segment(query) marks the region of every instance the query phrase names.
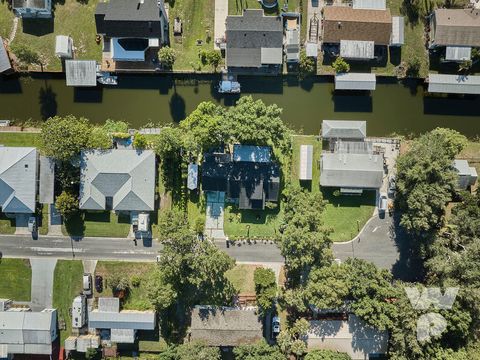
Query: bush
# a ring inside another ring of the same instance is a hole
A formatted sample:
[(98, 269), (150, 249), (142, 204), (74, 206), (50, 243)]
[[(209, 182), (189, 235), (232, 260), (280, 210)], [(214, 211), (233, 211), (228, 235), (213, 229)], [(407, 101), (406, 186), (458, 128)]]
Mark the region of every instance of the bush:
[(148, 146), (148, 142), (146, 136), (137, 132), (136, 132), (134, 136), (133, 145), (134, 148), (137, 149), (146, 149)]
[(131, 279), (130, 280), (131, 283), (133, 287), (139, 287), (141, 283), (142, 280), (140, 276), (138, 275), (132, 275)]
[(273, 306), (277, 291), (276, 281), (275, 277), (275, 273), (270, 269), (262, 268), (256, 268), (254, 272), (254, 279), (255, 289), (257, 297), (257, 303), (262, 310), (268, 310)]
[(339, 56), (333, 63), (332, 66), (336, 73), (345, 73), (350, 71), (350, 66), (343, 58)]
[(305, 51), (300, 52), (299, 67), (299, 77), (302, 79), (309, 75), (312, 75), (316, 73), (316, 66), (315, 62), (313, 58), (307, 56)]
[(30, 47), (23, 43), (14, 43), (11, 47), (12, 52), (13, 52), (20, 62), (21, 62), (27, 65), (35, 64), (39, 65), (41, 64), (40, 55), (34, 50), (30, 48)]
[(67, 219), (79, 211), (79, 207), (78, 200), (74, 195), (68, 192), (63, 191), (56, 199), (55, 206), (59, 213), (66, 219)]
[(175, 50), (167, 46), (164, 46), (159, 50), (158, 55), (160, 63), (167, 69), (171, 69), (176, 59), (176, 54)]

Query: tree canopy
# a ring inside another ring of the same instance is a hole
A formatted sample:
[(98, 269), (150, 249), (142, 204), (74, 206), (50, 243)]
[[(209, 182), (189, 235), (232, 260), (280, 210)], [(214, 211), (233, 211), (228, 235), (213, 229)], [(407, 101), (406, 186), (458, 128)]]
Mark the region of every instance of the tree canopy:
[(349, 360), (351, 359), (349, 355), (348, 354), (330, 350), (313, 350), (306, 354), (304, 360)]
[(284, 354), (280, 350), (277, 346), (272, 346), (268, 344), (265, 340), (263, 340), (255, 344), (249, 345), (242, 345), (238, 346), (233, 349), (233, 353), (235, 357), (235, 360), (285, 360), (286, 358)]

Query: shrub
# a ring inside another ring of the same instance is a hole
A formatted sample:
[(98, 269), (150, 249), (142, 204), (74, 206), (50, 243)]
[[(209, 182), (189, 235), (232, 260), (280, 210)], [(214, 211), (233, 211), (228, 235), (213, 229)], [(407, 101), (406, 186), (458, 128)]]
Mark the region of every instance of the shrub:
[(20, 62), (21, 62), (27, 65), (34, 64), (40, 65), (41, 64), (40, 55), (34, 50), (25, 44), (23, 43), (16, 43), (11, 46), (12, 53), (13, 52)]
[(336, 73), (345, 73), (350, 71), (350, 65), (340, 56), (336, 58), (337, 59), (333, 62), (332, 66)]
[(175, 50), (167, 46), (164, 46), (159, 50), (158, 54), (160, 63), (166, 68), (170, 69), (173, 65), (175, 62), (176, 58), (176, 54)]
[(148, 142), (146, 136), (137, 132), (136, 132), (134, 136), (133, 145), (134, 148), (137, 149), (146, 149), (148, 146)]
[(79, 207), (78, 200), (74, 195), (68, 192), (64, 191), (56, 198), (55, 206), (58, 211), (63, 217), (67, 219), (77, 212), (79, 211)]

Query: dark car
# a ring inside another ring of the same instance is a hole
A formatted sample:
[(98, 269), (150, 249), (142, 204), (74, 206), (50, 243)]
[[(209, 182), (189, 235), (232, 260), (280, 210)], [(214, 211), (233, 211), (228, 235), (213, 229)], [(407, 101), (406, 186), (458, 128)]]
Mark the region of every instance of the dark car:
[(98, 293), (104, 292), (103, 291), (103, 277), (99, 275), (96, 275), (95, 278), (95, 288)]

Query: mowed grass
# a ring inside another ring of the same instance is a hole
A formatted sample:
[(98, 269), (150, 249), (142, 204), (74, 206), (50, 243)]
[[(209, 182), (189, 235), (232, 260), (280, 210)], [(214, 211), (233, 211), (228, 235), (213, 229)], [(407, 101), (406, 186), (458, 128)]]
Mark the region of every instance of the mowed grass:
[(73, 299), (82, 292), (82, 286), (83, 266), (81, 261), (75, 260), (58, 260), (56, 266), (54, 273), (53, 296), (53, 307), (57, 309), (59, 321), (61, 320), (65, 322), (65, 330), (61, 330), (60, 334), (61, 338), (61, 344), (63, 345), (65, 339), (71, 334), (72, 328), (71, 329), (72, 322), (70, 310), (72, 306)]
[(256, 268), (262, 266), (256, 265), (241, 264), (236, 266), (232, 269), (226, 272), (226, 276), (236, 289), (238, 293), (255, 293), (254, 272)]
[(252, 210), (241, 210), (230, 204), (226, 204), (224, 216), (224, 233), (231, 239), (273, 239), (278, 235), (279, 227), (284, 213), (277, 207), (276, 209)]
[[(177, 51), (177, 58), (172, 70), (193, 70), (199, 68), (203, 69), (198, 54), (200, 50), (212, 50), (214, 47), (214, 19), (215, 11), (214, 6), (215, 0), (176, 0), (171, 3), (169, 12), (170, 26), (170, 40), (171, 46)], [(183, 29), (182, 42), (177, 42), (173, 35), (173, 22), (176, 17), (181, 18)], [(196, 45), (197, 40), (202, 40), (203, 44), (200, 46)], [(207, 66), (204, 70), (211, 71), (211, 67)]]
[(8, 9), (8, 1), (1, 1), (0, 4), (0, 36), (4, 38), (4, 39), (8, 39), (10, 33), (13, 26), (13, 21), (14, 17), (13, 12)]
[(16, 229), (16, 222), (14, 218), (9, 218), (2, 212), (0, 212), (0, 234), (14, 234)]
[(32, 278), (30, 263), (28, 259), (0, 259), (0, 298), (9, 299), (16, 301), (30, 301), (31, 297), (31, 276)]
[[(43, 62), (43, 70), (48, 71), (62, 71), (60, 59), (55, 56), (55, 39), (56, 35), (67, 35), (72, 37), (75, 50), (75, 58), (82, 59), (101, 60), (101, 45), (97, 44), (95, 40), (96, 32), (94, 13), (98, 0), (81, 1), (73, 0), (64, 0), (64, 2), (54, 2), (54, 19), (40, 19), (20, 21), (15, 38), (12, 44), (23, 43), (39, 53)], [(30, 67), (30, 70), (41, 70), (41, 66), (35, 65)]]
[(40, 133), (20, 132), (0, 132), (0, 144), (4, 146), (23, 147), (38, 147), (41, 142)]
[(128, 295), (122, 304), (122, 309), (141, 310), (153, 309), (152, 307), (146, 298), (146, 279), (151, 272), (155, 269), (156, 263), (150, 263), (129, 262), (109, 261), (99, 261), (96, 266), (95, 275), (99, 275), (103, 277), (103, 281), (104, 287), (102, 293), (98, 293), (95, 289), (95, 296), (102, 297), (109, 297), (113, 296), (112, 290), (109, 284), (108, 285), (109, 279), (114, 274), (123, 278), (127, 279), (130, 285), (130, 289)]
[[(258, 0), (229, 0), (229, 15), (241, 15), (244, 9), (261, 9), (263, 8), (266, 15), (279, 15), (282, 8), (285, 2), (284, 0), (278, 0), (278, 6), (271, 9), (265, 8), (262, 5)], [(302, 0), (288, 0), (288, 11), (292, 12), (295, 11), (299, 12)], [(306, 3), (304, 6), (307, 7)]]
[(87, 211), (83, 212), (80, 212), (63, 223), (62, 227), (62, 231), (64, 235), (93, 237), (127, 237), (130, 229), (130, 218), (126, 215), (117, 215), (113, 212), (109, 211)]
[(478, 174), (480, 173), (480, 141), (469, 141), (467, 145), (463, 151), (456, 158), (468, 160), (469, 161), (469, 165), (475, 167), (477, 171), (477, 175)]

